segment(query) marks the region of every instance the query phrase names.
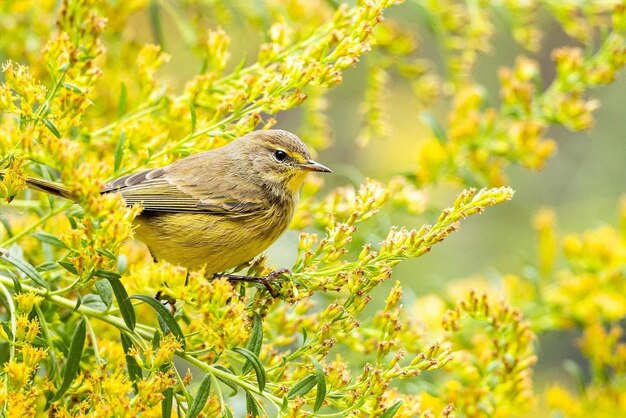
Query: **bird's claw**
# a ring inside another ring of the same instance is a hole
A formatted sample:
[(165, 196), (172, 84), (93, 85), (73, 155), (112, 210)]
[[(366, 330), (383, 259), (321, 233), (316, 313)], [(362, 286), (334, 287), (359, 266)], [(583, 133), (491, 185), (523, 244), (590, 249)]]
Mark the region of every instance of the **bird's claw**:
[(214, 277), (222, 277), (227, 279), (232, 282), (244, 281), (249, 282), (258, 283), (264, 286), (273, 298), (277, 298), (278, 294), (271, 284), (272, 281), (283, 275), (292, 273), (289, 269), (285, 268), (281, 268), (271, 272), (265, 276), (258, 277), (252, 276), (248, 276), (228, 274), (215, 274)]

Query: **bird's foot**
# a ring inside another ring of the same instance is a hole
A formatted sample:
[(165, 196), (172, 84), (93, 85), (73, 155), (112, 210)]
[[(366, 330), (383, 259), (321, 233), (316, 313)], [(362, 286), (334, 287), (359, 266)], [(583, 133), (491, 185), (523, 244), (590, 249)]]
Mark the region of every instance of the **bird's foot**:
[(225, 278), (232, 282), (248, 282), (257, 283), (263, 285), (274, 299), (278, 297), (276, 290), (272, 287), (271, 282), (277, 278), (283, 275), (292, 273), (289, 269), (285, 268), (280, 268), (282, 269), (275, 270), (264, 276), (259, 277), (229, 274), (216, 274), (212, 277), (217, 278)]

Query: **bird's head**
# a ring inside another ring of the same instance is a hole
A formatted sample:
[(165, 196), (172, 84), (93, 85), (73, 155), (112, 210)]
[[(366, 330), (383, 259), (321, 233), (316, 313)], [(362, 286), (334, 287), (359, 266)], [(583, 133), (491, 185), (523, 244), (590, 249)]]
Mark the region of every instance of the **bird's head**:
[(287, 131), (281, 130), (259, 130), (250, 133), (233, 142), (240, 142), (237, 146), (242, 148), (244, 154), (250, 158), (252, 168), (261, 179), (268, 183), (279, 184), (285, 187), (295, 194), (301, 186), (308, 172), (332, 172), (329, 168), (312, 160), (306, 145), (295, 135)]

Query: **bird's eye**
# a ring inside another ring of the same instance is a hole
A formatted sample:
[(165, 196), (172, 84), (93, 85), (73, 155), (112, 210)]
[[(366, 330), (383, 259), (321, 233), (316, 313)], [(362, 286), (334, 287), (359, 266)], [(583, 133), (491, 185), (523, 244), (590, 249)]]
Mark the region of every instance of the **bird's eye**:
[(282, 150), (276, 150), (274, 154), (275, 159), (280, 162), (284, 161), (287, 157), (288, 156), (286, 152)]

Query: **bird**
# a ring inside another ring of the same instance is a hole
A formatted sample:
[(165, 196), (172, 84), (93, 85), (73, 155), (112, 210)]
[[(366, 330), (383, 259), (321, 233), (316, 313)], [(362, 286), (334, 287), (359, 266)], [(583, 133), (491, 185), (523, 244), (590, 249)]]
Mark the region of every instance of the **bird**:
[[(146, 244), (154, 260), (163, 260), (191, 269), (203, 267), (207, 276), (214, 276), (251, 260), (264, 251), (285, 232), (293, 216), (300, 189), (308, 173), (315, 172), (332, 173), (329, 168), (313, 160), (307, 147), (295, 134), (279, 129), (253, 131), (221, 147), (185, 157), (163, 167), (149, 169), (118, 178), (106, 184), (101, 194), (115, 193), (120, 194), (127, 206), (140, 205), (143, 209), (135, 219), (137, 238)], [(68, 199), (74, 198), (63, 184), (29, 176), (26, 181), (28, 187)], [(232, 280), (246, 280), (247, 276), (225, 275)], [(273, 293), (267, 285), (270, 274), (261, 281)], [(278, 276), (285, 271), (279, 269)]]

